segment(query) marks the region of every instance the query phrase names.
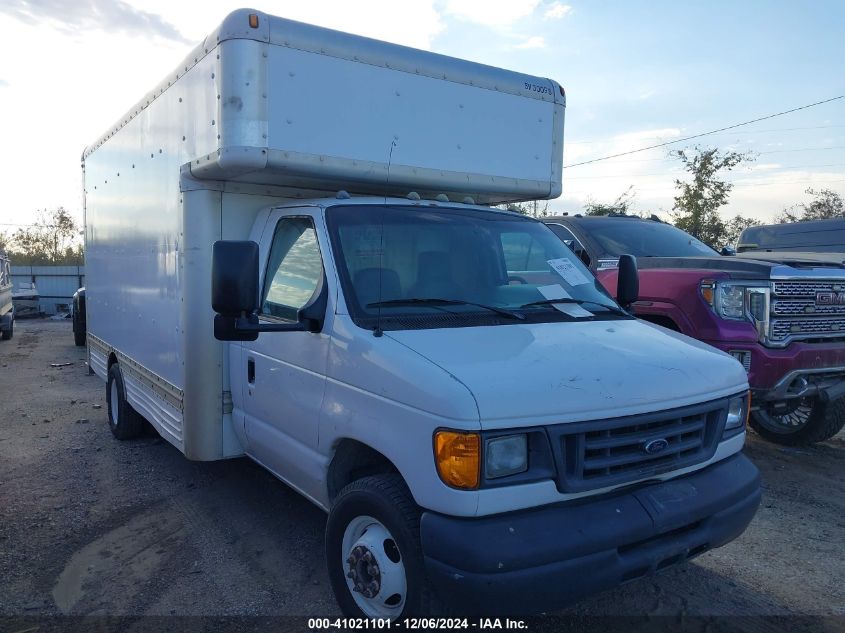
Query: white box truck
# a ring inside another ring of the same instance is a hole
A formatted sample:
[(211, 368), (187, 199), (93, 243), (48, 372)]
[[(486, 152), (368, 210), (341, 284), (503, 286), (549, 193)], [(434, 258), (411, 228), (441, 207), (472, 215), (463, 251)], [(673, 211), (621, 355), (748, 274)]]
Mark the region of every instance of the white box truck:
[[(338, 604), (347, 615), (397, 619), (449, 607), (477, 613), (543, 611), (686, 560), (738, 537), (751, 520), (761, 497), (758, 471), (742, 454), (749, 395), (745, 372), (733, 358), (683, 336), (635, 320), (611, 298), (567, 247), (542, 223), (488, 204), (557, 196), (561, 191), (564, 90), (555, 82), (242, 10), (234, 12), (178, 67), (84, 153), (89, 367), (106, 382), (108, 422), (118, 440), (137, 436), (144, 419), (191, 460), (213, 460), (247, 455), (328, 513), (325, 557)], [(636, 269), (623, 257), (619, 300), (629, 304), (636, 296)]]

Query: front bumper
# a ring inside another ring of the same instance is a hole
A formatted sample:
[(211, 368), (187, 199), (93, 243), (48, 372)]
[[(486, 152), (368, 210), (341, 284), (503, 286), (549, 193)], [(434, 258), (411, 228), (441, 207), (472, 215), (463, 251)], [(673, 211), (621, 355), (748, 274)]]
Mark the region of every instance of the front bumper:
[(705, 340), (705, 342), (725, 352), (736, 351), (747, 351), (751, 353), (751, 370), (748, 375), (749, 383), (752, 389), (760, 394), (777, 389), (787, 376), (794, 372), (804, 372), (816, 374), (823, 374), (829, 370), (832, 372), (845, 370), (845, 342), (837, 343), (805, 343), (795, 342), (784, 348), (767, 348), (758, 343), (752, 344)]
[(656, 572), (731, 541), (744, 531), (756, 512), (761, 497), (760, 478), (756, 467), (741, 453), (695, 473), (674, 480), (642, 486), (617, 495), (474, 519), (455, 518), (425, 511), (421, 523), (421, 540), (428, 576), (443, 599), (463, 611), (480, 614), (535, 613), (558, 608), (592, 594)]

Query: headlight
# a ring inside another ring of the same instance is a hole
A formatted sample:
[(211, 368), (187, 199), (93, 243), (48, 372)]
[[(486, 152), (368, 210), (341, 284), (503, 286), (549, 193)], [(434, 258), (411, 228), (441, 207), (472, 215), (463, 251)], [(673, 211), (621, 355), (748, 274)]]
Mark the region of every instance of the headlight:
[(749, 410), (750, 400), (750, 393), (734, 397), (730, 400), (723, 438), (734, 435), (742, 430), (746, 423)]
[(719, 315), (727, 319), (732, 319), (745, 320), (745, 287), (737, 285), (718, 284), (718, 288), (717, 303)]
[(766, 286), (762, 286), (757, 282), (718, 281), (710, 279), (705, 279), (700, 282), (699, 289), (702, 297), (716, 314), (722, 318), (730, 320), (750, 321), (758, 325), (762, 324), (762, 336), (768, 324), (769, 302), (770, 289)]
[(527, 438), (525, 434), (520, 434), (494, 438), (487, 440), (485, 448), (485, 474), (488, 479), (498, 478), (523, 472), (528, 469), (527, 448)]

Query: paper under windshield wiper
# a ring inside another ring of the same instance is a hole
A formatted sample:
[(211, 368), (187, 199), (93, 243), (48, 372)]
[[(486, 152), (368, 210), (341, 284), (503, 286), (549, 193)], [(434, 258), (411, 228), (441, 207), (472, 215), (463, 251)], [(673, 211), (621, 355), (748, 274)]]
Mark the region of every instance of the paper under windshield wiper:
[(368, 308), (378, 307), (401, 306), (428, 305), (432, 307), (454, 305), (469, 305), (482, 308), (513, 319), (524, 320), (525, 316), (506, 309), (468, 301), (436, 298), (409, 298), (405, 299), (397, 299), (381, 301), (367, 304)]
[(556, 299), (548, 299), (540, 300), (524, 304), (519, 307), (524, 308), (533, 306), (552, 305), (558, 303), (583, 305), (584, 304), (593, 304), (601, 307), (613, 313), (623, 316), (632, 316), (627, 312), (620, 308), (592, 300), (568, 298), (560, 298)]

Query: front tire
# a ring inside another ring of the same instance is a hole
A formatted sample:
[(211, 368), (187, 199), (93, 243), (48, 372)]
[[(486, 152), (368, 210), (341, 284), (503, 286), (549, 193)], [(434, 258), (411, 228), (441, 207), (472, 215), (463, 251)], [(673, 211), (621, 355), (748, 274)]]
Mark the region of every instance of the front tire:
[(80, 327), (76, 313), (74, 313), (73, 318), (73, 327), (74, 341), (75, 345), (80, 347), (85, 346), (86, 342), (86, 332), (84, 327)]
[(136, 438), (142, 434), (144, 427), (144, 420), (129, 404), (125, 396), (126, 392), (121, 370), (117, 362), (109, 368), (106, 390), (107, 411), (109, 426), (116, 439), (125, 440)]
[(789, 403), (789, 407), (778, 409), (766, 404), (751, 413), (750, 422), (751, 427), (766, 440), (782, 445), (793, 446), (807, 445), (824, 441), (833, 437), (845, 426), (845, 398), (826, 403), (817, 398), (802, 398)]
[(333, 591), (343, 613), (349, 617), (383, 618), (394, 620), (410, 616), (430, 615), (439, 609), (425, 571), (419, 534), (420, 512), (402, 478), (394, 473), (364, 477), (346, 486), (339, 494), (330, 512), (326, 529), (325, 548), (329, 576)]
[(3, 340), (8, 340), (12, 339), (14, 331), (14, 318), (10, 322), (8, 329), (2, 331), (2, 334), (0, 334), (0, 338)]

